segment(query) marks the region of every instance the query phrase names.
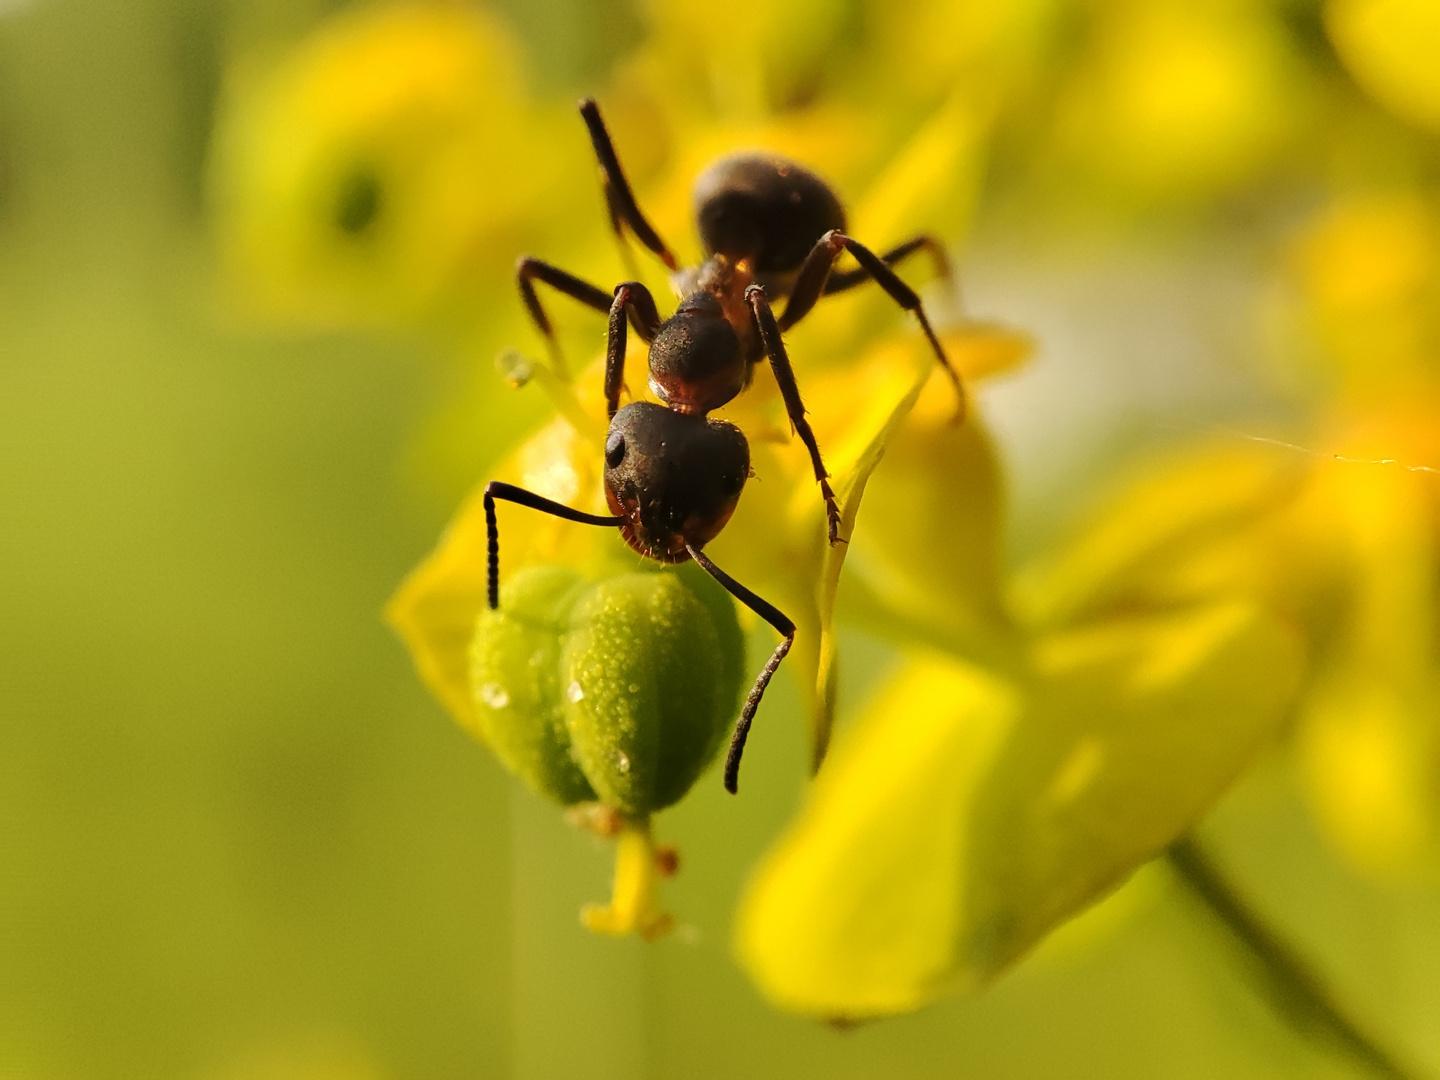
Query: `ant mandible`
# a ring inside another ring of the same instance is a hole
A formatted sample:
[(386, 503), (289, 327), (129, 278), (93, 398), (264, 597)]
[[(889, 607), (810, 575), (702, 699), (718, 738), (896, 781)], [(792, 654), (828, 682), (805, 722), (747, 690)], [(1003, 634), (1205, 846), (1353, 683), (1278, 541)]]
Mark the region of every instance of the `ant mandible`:
[[(682, 299), (673, 316), (662, 321), (650, 291), (638, 281), (623, 282), (611, 294), (543, 261), (523, 256), (516, 265), (519, 290), (529, 314), (554, 348), (554, 331), (533, 286), (537, 280), (609, 317), (604, 388), (609, 422), (605, 446), (604, 484), (611, 515), (587, 514), (505, 482), (490, 482), (485, 491), (488, 606), (498, 608), (499, 547), (495, 500), (508, 501), (580, 524), (617, 527), (633, 550), (662, 563), (694, 562), (783, 636), (746, 699), (727, 754), (723, 784), (733, 794), (738, 788), (738, 768), (754, 715), (773, 674), (793, 644), (796, 626), (785, 614), (725, 573), (701, 550), (729, 521), (749, 473), (749, 445), (737, 426), (705, 416), (746, 388), (761, 357), (769, 359), (793, 427), (806, 447), (826, 504), (829, 542), (839, 541), (840, 513), (781, 338), (819, 299), (873, 279), (905, 310), (913, 311), (936, 356), (953, 382), (963, 416), (965, 392), (926, 316), (918, 296), (889, 266), (917, 251), (928, 249), (945, 278), (950, 274), (941, 247), (930, 237), (917, 237), (879, 256), (845, 234), (844, 211), (831, 189), (814, 173), (779, 156), (749, 153), (726, 157), (705, 171), (696, 182), (697, 219), (707, 257), (701, 265), (684, 271), (637, 205), (596, 104), (588, 98), (579, 104), (602, 171), (604, 194), (612, 228), (622, 239), (624, 226), (665, 264)], [(649, 346), (649, 385), (665, 406), (641, 401), (619, 408), (629, 323)], [(860, 267), (832, 275), (833, 262), (848, 250)], [(788, 301), (778, 319), (770, 308), (771, 297)]]

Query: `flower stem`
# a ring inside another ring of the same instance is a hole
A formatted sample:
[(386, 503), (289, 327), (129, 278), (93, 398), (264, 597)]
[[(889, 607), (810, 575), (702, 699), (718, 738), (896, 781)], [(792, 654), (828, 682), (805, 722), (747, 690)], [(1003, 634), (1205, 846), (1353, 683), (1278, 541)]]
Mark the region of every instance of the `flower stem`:
[(582, 923), (594, 933), (616, 936), (638, 934), (648, 940), (665, 934), (673, 926), (673, 919), (658, 908), (658, 888), (666, 860), (654, 845), (649, 820), (621, 820), (616, 840), (616, 861), (612, 901), (607, 905), (589, 905), (582, 912)]
[(1183, 885), (1233, 935), (1254, 966), (1274, 1009), (1282, 1020), (1303, 1037), (1321, 1039), (1380, 1076), (1404, 1080), (1418, 1080), (1419, 1074), (1406, 1067), (1352, 1016), (1348, 1015), (1317, 969), (1277, 933), (1239, 894), (1237, 889), (1193, 835), (1182, 838), (1167, 851), (1169, 863)]

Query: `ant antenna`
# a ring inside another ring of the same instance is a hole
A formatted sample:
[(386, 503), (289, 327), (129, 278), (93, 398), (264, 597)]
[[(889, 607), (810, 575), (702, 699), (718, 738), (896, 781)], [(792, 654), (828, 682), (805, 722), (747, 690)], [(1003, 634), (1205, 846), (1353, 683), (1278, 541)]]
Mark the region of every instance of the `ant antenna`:
[(777, 646), (749, 693), (734, 732), (724, 768), (724, 787), (732, 794), (737, 793), (739, 767), (754, 715), (773, 675), (793, 644), (796, 628), (795, 624), (779, 610), (725, 573), (699, 549), (687, 543), (686, 550), (695, 562), (738, 600), (748, 607), (784, 636), (784, 640)]
[(624, 525), (625, 519), (621, 517), (591, 514), (576, 510), (519, 487), (507, 483), (492, 481), (486, 487), (483, 500), (487, 531), (487, 594), (488, 606), (492, 611), (498, 607), (499, 559), (499, 542), (495, 503), (496, 499), (512, 502), (569, 521), (597, 526), (614, 527)]

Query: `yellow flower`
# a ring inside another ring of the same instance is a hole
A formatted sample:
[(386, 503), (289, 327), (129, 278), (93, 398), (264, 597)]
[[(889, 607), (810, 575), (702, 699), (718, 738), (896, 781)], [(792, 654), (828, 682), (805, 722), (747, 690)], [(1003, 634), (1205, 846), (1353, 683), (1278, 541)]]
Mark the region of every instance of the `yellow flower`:
[(1325, 6), (1325, 25), (1339, 55), (1358, 83), (1383, 105), (1405, 119), (1432, 130), (1440, 127), (1440, 74), (1433, 60), (1440, 51), (1440, 9), (1428, 0), (1330, 0)]
[(482, 284), (493, 284), (496, 266), (507, 271), (514, 256), (495, 261), (494, 251), (515, 251), (550, 211), (565, 159), (554, 150), (563, 143), (538, 136), (552, 120), (528, 105), (510, 37), (494, 17), (467, 5), (422, 3), (360, 9), (330, 21), (300, 48), (272, 68), (253, 62), (234, 71), (219, 122), (211, 173), (223, 254), (240, 289), (261, 312), (307, 322), (360, 324), (428, 314)]
[[(1284, 504), (1298, 487), (1290, 470), (1231, 456), (1195, 463), (1188, 478), (1168, 470), (1106, 514), (1061, 553), (1018, 579), (1014, 606), (1023, 621), (986, 650), (987, 668), (965, 659), (971, 638), (950, 637), (948, 654), (908, 648), (905, 664), (837, 743), (796, 820), (759, 866), (742, 900), (736, 950), (761, 989), (780, 1006), (824, 1018), (855, 1019), (912, 1010), (945, 993), (982, 988), (1066, 919), (1094, 902), (1195, 825), (1246, 766), (1275, 739), (1299, 686), (1305, 652), (1295, 633), (1246, 593), (1249, 577), (1222, 558), (1223, 571), (1184, 572), (1209, 561), (1213, 536)], [(961, 583), (932, 597), (937, 609), (974, 591)]]

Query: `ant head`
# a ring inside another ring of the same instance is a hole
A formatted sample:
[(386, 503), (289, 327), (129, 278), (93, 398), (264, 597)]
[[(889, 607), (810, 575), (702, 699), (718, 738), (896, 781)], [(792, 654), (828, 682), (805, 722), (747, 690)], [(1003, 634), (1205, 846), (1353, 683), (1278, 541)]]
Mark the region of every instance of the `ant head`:
[(684, 299), (672, 316), (661, 325), (649, 350), (650, 387), (672, 411), (701, 415), (726, 403), (744, 388), (748, 372), (738, 334), (724, 315), (720, 302), (711, 293), (700, 291)]
[(678, 562), (687, 559), (686, 543), (699, 548), (719, 533), (731, 516), (749, 474), (749, 447), (742, 433), (731, 423), (678, 413), (649, 402), (635, 402), (616, 412), (606, 438), (604, 476), (607, 498), (612, 513), (625, 519), (620, 531), (635, 551), (662, 562)]

